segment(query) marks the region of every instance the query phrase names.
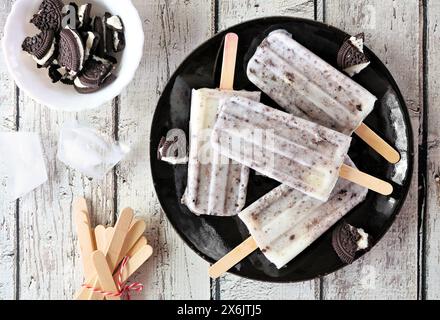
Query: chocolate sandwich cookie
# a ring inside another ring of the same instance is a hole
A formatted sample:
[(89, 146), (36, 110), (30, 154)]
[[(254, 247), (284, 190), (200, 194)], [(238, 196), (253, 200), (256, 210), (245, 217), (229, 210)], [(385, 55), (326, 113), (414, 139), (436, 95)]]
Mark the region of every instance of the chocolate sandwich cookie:
[(84, 61), (85, 55), (85, 50), (83, 42), (78, 32), (67, 27), (61, 30), (60, 35), (59, 51), (58, 60), (60, 66), (64, 67), (70, 72), (74, 74), (78, 73), (82, 69)]
[(57, 83), (58, 82), (62, 79), (62, 75), (59, 70), (61, 67), (57, 64), (51, 64), (48, 69), (48, 74), (53, 83)]
[(88, 3), (87, 4), (81, 5), (78, 10), (78, 28), (79, 28), (83, 31), (88, 31), (92, 30), (90, 25), (92, 20), (91, 14), (92, 4)]
[(111, 74), (113, 67), (111, 64), (106, 64), (89, 58), (85, 64), (84, 68), (79, 76), (74, 80), (75, 89), (80, 93), (91, 93), (99, 90), (102, 86), (107, 84), (106, 81)]
[(40, 5), (38, 13), (34, 15), (30, 22), (34, 24), (37, 28), (43, 31), (52, 30), (56, 32), (60, 30), (62, 26), (62, 21), (63, 17), (62, 10), (64, 5), (61, 0), (44, 0)]
[(103, 26), (105, 34), (105, 38), (106, 54), (109, 55), (109, 54), (113, 53), (113, 31), (107, 27), (107, 19), (111, 18), (112, 16), (110, 13), (106, 12), (103, 17)]
[(99, 34), (91, 31), (89, 31), (82, 34), (83, 38), (84, 40), (85, 38), (85, 60), (94, 55), (96, 51), (99, 44), (100, 38)]
[(119, 16), (115, 15), (111, 15), (110, 13), (106, 13), (106, 27), (113, 31), (122, 32), (124, 32), (124, 26), (122, 20)]
[(24, 41), (22, 45), (22, 49), (26, 52), (30, 54), (39, 66), (48, 67), (56, 57), (56, 44), (55, 35), (52, 30), (49, 30), (41, 32), (35, 36), (31, 37), (27, 37)]
[(351, 76), (360, 73), (364, 69), (370, 64), (370, 60), (364, 52), (363, 48), (364, 40), (364, 34), (362, 33), (353, 37), (347, 38), (342, 45), (337, 55), (337, 65)]
[(114, 16), (107, 12), (105, 15), (105, 20), (104, 20), (106, 28), (107, 40), (106, 38), (107, 50), (109, 52), (115, 52), (115, 53), (123, 51), (125, 47), (125, 43), (124, 26), (122, 21), (119, 16)]
[(334, 230), (332, 234), (332, 244), (333, 248), (341, 261), (347, 264), (351, 264), (355, 258), (356, 252), (367, 249), (369, 246), (369, 235), (362, 229), (356, 228), (345, 222), (343, 222), (337, 226)]
[(94, 18), (93, 25), (93, 31), (99, 35), (100, 39), (97, 48), (96, 54), (101, 57), (103, 57), (107, 54), (106, 41), (106, 32), (103, 21), (103, 18), (97, 16)]
[(76, 75), (71, 74), (65, 69), (67, 68), (62, 67), (57, 63), (59, 62), (55, 60), (49, 67), (48, 70), (48, 74), (53, 83), (60, 82), (67, 85), (73, 85)]

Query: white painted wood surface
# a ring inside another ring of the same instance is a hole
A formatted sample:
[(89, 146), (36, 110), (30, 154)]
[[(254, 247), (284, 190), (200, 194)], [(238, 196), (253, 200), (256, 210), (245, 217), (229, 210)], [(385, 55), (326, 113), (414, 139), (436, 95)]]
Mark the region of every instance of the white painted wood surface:
[[(252, 281), (228, 274), (219, 279), (215, 284), (218, 295), (216, 298), (223, 299), (260, 299), (264, 300), (279, 299), (312, 299), (319, 298), (319, 280), (309, 281), (296, 284), (277, 284)], [(252, 1), (220, 0), (218, 10), (218, 28), (221, 30), (243, 21), (269, 15), (291, 15), (310, 19), (314, 19), (315, 15), (314, 1), (292, 0), (284, 0), (264, 1), (266, 0)]]
[(149, 135), (153, 113), (161, 92), (172, 73), (190, 51), (213, 34), (213, 9), (205, 0), (190, 1), (170, 0), (145, 1), (137, 0), (134, 2), (143, 19), (146, 39), (144, 56), (141, 65), (133, 82), (120, 98), (118, 135), (120, 139), (132, 145), (132, 151), (127, 159), (123, 161), (117, 169), (118, 195), (118, 208), (131, 205), (138, 215), (147, 220), (147, 237), (154, 249), (154, 257), (144, 267), (137, 279), (146, 285), (147, 289), (138, 298), (155, 299), (210, 299), (210, 282), (207, 272), (208, 264), (200, 258), (185, 245), (169, 224), (157, 201), (151, 178), (149, 152)]
[[(0, 290), (0, 299), (12, 299), (16, 298), (16, 264), (17, 255), (16, 204), (3, 201), (0, 196)], [(16, 88), (14, 83), (9, 76), (3, 58), (2, 50), (0, 47), (0, 131), (16, 131)], [(11, 1), (3, 1), (0, 5), (0, 39), (3, 35), (3, 28), (8, 14), (11, 8)], [(1, 188), (5, 186), (5, 182), (0, 179), (0, 192), (3, 193)]]
[[(390, 70), (402, 91), (409, 109), (414, 132), (414, 140), (418, 140), (422, 98), (419, 86), (422, 74), (420, 70), (422, 59), (420, 55), (421, 45), (419, 6), (419, 1), (407, 1), (403, 2), (376, 0), (366, 1), (326, 1), (325, 16), (325, 21), (350, 33), (355, 34), (362, 31), (366, 32), (366, 45), (374, 51)], [(417, 299), (418, 235), (417, 225), (418, 221), (417, 206), (418, 202), (417, 147), (416, 147), (415, 159), (416, 164), (412, 184), (406, 204), (400, 213), (396, 221), (385, 237), (367, 254), (359, 261), (348, 267), (325, 278), (323, 284), (323, 299)]]
[[(35, 103), (16, 89), (0, 59), (0, 131), (34, 131), (41, 135), (46, 156), (50, 182), (12, 204), (0, 203), (0, 299), (70, 299), (83, 278), (71, 216), (71, 203), (76, 194), (90, 199), (95, 223), (113, 223), (115, 212), (129, 205), (148, 223), (147, 237), (155, 249), (154, 255), (135, 277), (146, 285), (139, 299), (313, 299), (422, 298), (439, 298), (440, 262), (438, 185), (439, 137), (437, 108), (440, 101), (438, 76), (440, 4), (435, 0), (416, 1), (370, 0), (366, 1), (248, 0), (244, 1), (226, 0), (133, 0), (142, 18), (146, 39), (144, 57), (134, 80), (118, 99), (97, 110), (77, 114), (57, 113)], [(366, 31), (368, 45), (386, 63), (396, 79), (406, 99), (412, 118), (416, 144), (423, 141), (421, 122), (423, 111), (423, 29), (425, 12), (427, 17), (427, 61), (426, 88), (429, 116), (428, 126), (429, 158), (427, 179), (429, 194), (426, 213), (420, 211), (421, 218), (425, 218), (426, 240), (418, 246), (418, 178), (416, 170), (409, 198), (398, 219), (384, 239), (365, 257), (353, 265), (325, 278), (299, 284), (272, 284), (255, 282), (228, 275), (211, 284), (207, 274), (208, 265), (184, 245), (166, 220), (154, 193), (149, 166), (149, 135), (152, 115), (158, 98), (172, 72), (189, 52), (220, 29), (260, 16), (287, 15), (317, 18), (351, 33)], [(132, 153), (104, 181), (94, 182), (66, 167), (56, 159), (56, 147), (60, 128), (65, 121), (76, 118), (132, 145)], [(0, 5), (0, 36), (13, 0), (3, 0)]]
[(426, 205), (426, 218), (425, 222), (426, 230), (425, 246), (426, 252), (426, 264), (425, 268), (426, 274), (422, 279), (425, 291), (423, 293), (427, 299), (440, 299), (440, 217), (440, 116), (438, 112), (440, 107), (440, 67), (438, 62), (440, 61), (440, 1), (430, 0), (427, 3), (427, 22), (426, 26), (427, 38), (427, 74), (426, 78), (427, 100), (428, 105), (427, 110), (428, 127), (427, 134), (428, 162), (427, 169), (426, 182), (428, 186), (428, 195)]

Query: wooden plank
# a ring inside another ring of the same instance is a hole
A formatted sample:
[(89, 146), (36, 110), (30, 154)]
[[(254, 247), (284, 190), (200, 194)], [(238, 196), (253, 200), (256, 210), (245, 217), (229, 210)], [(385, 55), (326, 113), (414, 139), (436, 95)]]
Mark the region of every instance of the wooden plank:
[[(312, 299), (319, 298), (319, 280), (306, 282), (295, 284), (278, 284), (253, 281), (227, 274), (215, 282), (213, 291), (216, 293), (214, 296), (221, 299), (261, 299), (265, 300), (270, 299)], [(303, 17), (313, 19), (316, 14), (314, 5), (314, 1), (294, 0), (249, 1), (219, 0), (218, 15), (219, 29), (221, 30), (240, 22), (264, 16), (279, 15), (283, 15)], [(318, 11), (323, 9), (317, 6)]]
[(425, 219), (426, 229), (426, 245), (425, 249), (426, 259), (426, 273), (424, 281), (425, 288), (424, 297), (428, 299), (440, 299), (440, 288), (438, 284), (440, 280), (440, 272), (439, 268), (440, 256), (440, 221), (439, 216), (440, 200), (440, 170), (439, 166), (440, 160), (440, 116), (438, 113), (438, 107), (440, 104), (440, 81), (438, 77), (440, 70), (438, 63), (440, 59), (440, 1), (430, 0), (427, 3), (427, 68), (428, 72), (426, 77), (427, 81), (428, 123), (427, 121), (428, 129), (427, 133), (428, 147), (427, 183), (428, 191), (426, 206), (426, 215)]
[(172, 72), (189, 52), (212, 35), (213, 12), (210, 3), (204, 0), (185, 1), (169, 0), (152, 1), (136, 0), (134, 2), (143, 20), (146, 39), (144, 55), (141, 65), (133, 82), (121, 97), (119, 111), (119, 138), (133, 146), (131, 154), (118, 168), (118, 207), (130, 206), (135, 209), (136, 214), (147, 220), (147, 239), (154, 249), (154, 255), (141, 269), (135, 279), (145, 284), (146, 290), (133, 298), (154, 299), (210, 299), (210, 283), (207, 272), (208, 265), (183, 243), (169, 224), (157, 201), (151, 178), (148, 141), (153, 113), (160, 94)]
[(246, 1), (224, 0), (218, 0), (218, 15), (219, 29), (221, 30), (238, 23), (264, 16), (292, 16), (303, 17), (313, 19), (315, 14), (314, 0), (272, 0), (270, 1), (264, 0)]
[(85, 197), (88, 201), (92, 223), (112, 224), (114, 219), (114, 181), (112, 171), (101, 181), (93, 181), (72, 169), (67, 167), (56, 158), (59, 132), (64, 122), (76, 119), (85, 124), (97, 129), (106, 134), (113, 136), (115, 131), (114, 118), (114, 104), (110, 102), (97, 109), (78, 113), (56, 112), (34, 102), (25, 93), (20, 93), (19, 102), (19, 130), (35, 132), (41, 136), (48, 174), (48, 182), (22, 198), (19, 202), (19, 237), (20, 241), (19, 262), (19, 290), (18, 294), (20, 299), (71, 299), (74, 293), (83, 282), (82, 267), (72, 213), (72, 200), (77, 196)]
[(72, 114), (52, 111), (45, 107), (37, 104), (23, 94), (20, 98), (20, 130), (37, 132), (41, 135), (49, 179), (48, 182), (20, 200), (19, 214), (20, 260), (20, 277), (19, 298), (24, 299), (71, 299), (83, 280), (81, 263), (72, 213), (72, 201), (77, 196), (82, 196), (91, 201), (91, 215), (93, 223), (113, 224), (113, 174), (109, 173), (103, 181), (92, 181), (74, 170), (67, 167), (56, 159), (56, 152), (60, 127), (66, 121), (76, 118), (85, 122), (107, 134), (112, 135), (113, 129), (113, 116), (111, 103), (94, 111), (83, 112), (79, 114)]
[(83, 112), (78, 115), (51, 111), (45, 107), (37, 104), (24, 95), (20, 99), (20, 130), (37, 132), (41, 134), (49, 179), (47, 183), (21, 199), (19, 212), (20, 262), (20, 280), (19, 295), (21, 299), (71, 299), (83, 280), (81, 263), (71, 208), (74, 197), (83, 196), (92, 203), (91, 213), (92, 221), (107, 224), (113, 223), (113, 174), (111, 173), (102, 181), (92, 181), (74, 170), (67, 167), (56, 159), (56, 152), (60, 127), (66, 121), (76, 118), (88, 122), (92, 126), (112, 136), (113, 126), (113, 116), (111, 103), (94, 111)]
[(395, 78), (407, 102), (413, 126), (416, 152), (415, 156), (416, 164), (413, 181), (406, 204), (391, 229), (375, 248), (362, 259), (356, 263), (334, 274), (325, 277), (323, 283), (323, 298), (328, 299), (417, 299), (418, 235), (417, 224), (418, 226), (417, 208), (418, 204), (417, 147), (420, 119), (422, 112), (421, 97), (419, 85), (421, 81), (421, 58), (420, 54), (421, 44), (419, 8), (419, 1), (405, 1), (405, 4), (390, 0), (346, 1), (326, 1), (325, 14), (325, 21), (352, 34), (364, 31), (366, 35), (366, 43), (386, 64)]
[[(17, 249), (16, 228), (16, 203), (8, 203), (0, 195), (0, 290), (0, 300), (12, 299), (16, 298), (16, 269)], [(16, 88), (13, 81), (9, 76), (3, 58), (2, 50), (0, 47), (0, 132), (16, 130)], [(7, 0), (0, 3), (0, 40), (3, 36), (3, 31), (7, 16), (10, 11), (13, 1)], [(0, 194), (5, 194), (3, 188), (6, 182), (0, 176)]]

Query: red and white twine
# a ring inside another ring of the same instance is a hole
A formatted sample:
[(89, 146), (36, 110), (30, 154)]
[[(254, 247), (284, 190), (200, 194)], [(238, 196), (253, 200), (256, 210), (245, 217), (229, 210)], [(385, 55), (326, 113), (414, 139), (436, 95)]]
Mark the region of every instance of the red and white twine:
[(126, 301), (131, 299), (130, 291), (141, 292), (144, 287), (142, 283), (136, 282), (128, 284), (128, 282), (123, 282), (123, 272), (128, 262), (129, 258), (127, 255), (123, 260), (119, 269), (117, 281), (116, 283), (118, 291), (116, 292), (109, 291), (105, 291), (87, 284), (83, 284), (82, 286), (94, 292), (99, 293), (107, 297), (126, 297)]

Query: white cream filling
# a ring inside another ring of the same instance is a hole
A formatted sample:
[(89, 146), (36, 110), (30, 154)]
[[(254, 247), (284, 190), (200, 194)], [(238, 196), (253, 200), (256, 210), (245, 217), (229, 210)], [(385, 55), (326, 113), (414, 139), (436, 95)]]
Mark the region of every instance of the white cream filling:
[(42, 65), (46, 64), (49, 59), (53, 56), (55, 49), (55, 41), (53, 41), (50, 49), (42, 59), (38, 59), (34, 56), (32, 54), (32, 58), (40, 65)]
[(74, 80), (74, 85), (79, 88), (89, 88), (83, 84), (78, 77)]
[(368, 234), (362, 229), (360, 228), (356, 230), (361, 237), (357, 242), (358, 250), (363, 250), (368, 248), (369, 244), (368, 239)]
[(114, 31), (114, 50), (117, 51), (118, 49), (118, 48), (120, 41), (118, 34), (118, 32), (116, 31)]
[(343, 70), (350, 76), (351, 77), (352, 77), (357, 74), (358, 74), (367, 67), (371, 63), (369, 62), (365, 62), (367, 63), (363, 63), (349, 67)]
[(99, 57), (95, 55), (93, 56), (93, 60), (100, 62), (104, 64), (108, 64), (111, 63), (107, 60), (103, 58)]
[(118, 16), (112, 16), (106, 20), (107, 24), (116, 29), (119, 31), (122, 31), (123, 27), (121, 20)]
[(360, 38), (359, 39), (354, 36), (351, 36), (349, 40), (359, 51), (363, 53), (364, 52), (363, 49), (363, 40), (364, 39)]
[(95, 38), (95, 36), (93, 32), (88, 32), (88, 35), (86, 43), (85, 52), (85, 60), (87, 60), (90, 55), (90, 51), (93, 45)]
[(81, 5), (78, 10), (78, 17), (80, 24), (81, 27), (83, 24), (85, 11), (88, 5), (86, 3), (85, 5)]

